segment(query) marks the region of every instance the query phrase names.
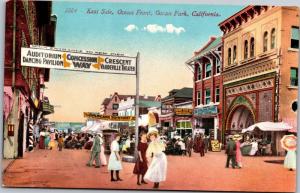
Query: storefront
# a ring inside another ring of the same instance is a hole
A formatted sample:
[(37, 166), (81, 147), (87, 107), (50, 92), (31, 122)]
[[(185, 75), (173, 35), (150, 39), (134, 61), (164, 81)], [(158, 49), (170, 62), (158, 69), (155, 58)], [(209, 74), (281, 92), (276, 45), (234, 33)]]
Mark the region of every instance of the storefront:
[(205, 106), (199, 107), (194, 109), (194, 125), (195, 129), (202, 130), (203, 130), (205, 135), (209, 135), (211, 138), (212, 139), (218, 139), (220, 142), (221, 138), (221, 132), (219, 126), (220, 118), (220, 114), (218, 110), (218, 106), (216, 105), (208, 105), (210, 106)]

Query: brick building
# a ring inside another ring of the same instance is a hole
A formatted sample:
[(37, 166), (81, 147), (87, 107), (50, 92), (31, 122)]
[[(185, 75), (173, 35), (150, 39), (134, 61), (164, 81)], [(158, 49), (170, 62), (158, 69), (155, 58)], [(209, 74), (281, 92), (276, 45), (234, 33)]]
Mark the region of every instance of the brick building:
[(193, 107), (194, 111), (193, 116), (193, 128), (199, 132), (204, 129), (205, 135), (210, 135), (212, 138), (221, 140), (222, 120), (222, 79), (221, 75), (222, 61), (222, 42), (221, 37), (211, 37), (207, 43), (200, 50), (195, 52), (193, 57), (186, 62), (186, 63), (191, 69), (193, 73)]
[[(54, 46), (55, 38), (56, 16), (51, 16), (52, 1), (24, 1), (12, 0), (6, 2), (5, 56), (4, 73), (4, 102), (3, 115), (4, 125), (3, 136), (4, 140), (3, 145), (3, 154), (4, 158), (11, 158), (22, 157), (25, 150), (33, 150), (33, 124), (37, 123), (43, 112), (43, 97), (44, 82), (49, 80), (49, 70), (38, 68), (25, 67), (21, 66), (21, 47), (30, 47), (30, 45)], [(53, 107), (49, 106), (48, 112), (53, 112)]]
[[(298, 74), (299, 30), (299, 8), (293, 7), (261, 6), (248, 6), (225, 20), (218, 25), (223, 32), (223, 63), (224, 67), (223, 74), (223, 96), (224, 104), (223, 113), (224, 117), (223, 122), (223, 130), (225, 134), (235, 132), (239, 132), (243, 129), (257, 122), (268, 121), (284, 121), (296, 128), (297, 126), (296, 122), (297, 116), (296, 110), (292, 110), (292, 104), (297, 101), (298, 87)], [(273, 150), (283, 151), (278, 142), (281, 137), (279, 133), (272, 132), (266, 135), (274, 142), (273, 146)]]

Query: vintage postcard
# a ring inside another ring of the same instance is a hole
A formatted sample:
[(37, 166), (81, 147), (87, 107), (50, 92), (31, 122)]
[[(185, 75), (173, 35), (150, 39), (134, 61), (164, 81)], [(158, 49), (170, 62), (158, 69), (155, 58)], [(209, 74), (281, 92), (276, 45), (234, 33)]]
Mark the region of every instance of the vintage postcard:
[(3, 187), (56, 188), (143, 190), (225, 191), (242, 192), (296, 192), (297, 115), (299, 40), (299, 8), (290, 6), (256, 5), (225, 5), (100, 2), (8, 0), (6, 4), (3, 125), (3, 152), (2, 159)]

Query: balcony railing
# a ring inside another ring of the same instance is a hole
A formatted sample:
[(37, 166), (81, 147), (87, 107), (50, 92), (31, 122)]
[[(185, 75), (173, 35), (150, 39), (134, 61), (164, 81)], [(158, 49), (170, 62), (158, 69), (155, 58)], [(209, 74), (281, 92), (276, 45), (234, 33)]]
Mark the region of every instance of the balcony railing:
[(290, 81), (291, 81), (290, 84), (292, 86), (298, 86), (298, 78), (291, 78)]

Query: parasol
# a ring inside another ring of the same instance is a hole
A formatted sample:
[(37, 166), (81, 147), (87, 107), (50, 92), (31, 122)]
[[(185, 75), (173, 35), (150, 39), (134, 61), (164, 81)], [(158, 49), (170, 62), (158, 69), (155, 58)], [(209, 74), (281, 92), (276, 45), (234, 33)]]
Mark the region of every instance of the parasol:
[(293, 135), (284, 135), (282, 139), (280, 140), (282, 148), (288, 151), (295, 151), (297, 147), (297, 137)]

